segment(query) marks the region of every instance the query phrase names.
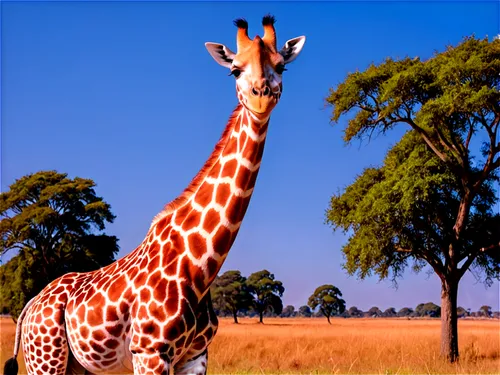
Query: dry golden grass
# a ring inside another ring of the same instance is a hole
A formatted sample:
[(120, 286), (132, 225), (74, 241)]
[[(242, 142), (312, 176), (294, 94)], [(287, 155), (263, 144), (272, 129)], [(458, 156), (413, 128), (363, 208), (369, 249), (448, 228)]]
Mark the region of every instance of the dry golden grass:
[(468, 320), (459, 322), (459, 343), (462, 356), (458, 364), (452, 366), (439, 358), (440, 332), (440, 320), (376, 319), (333, 319), (330, 327), (324, 319), (277, 319), (266, 319), (264, 325), (255, 324), (255, 319), (243, 319), (239, 325), (232, 324), (231, 320), (221, 319), (221, 327), (210, 349), (210, 373), (285, 373), (366, 374), (465, 373), (477, 374), (500, 373), (500, 362), (499, 321)]
[[(235, 326), (230, 319), (220, 319), (219, 331), (209, 350), (209, 374), (216, 374), (375, 374), (500, 374), (500, 322), (496, 320), (459, 320), (459, 341), (461, 356), (459, 363), (451, 365), (439, 358), (440, 322), (436, 320), (376, 319), (333, 319), (330, 327), (324, 319), (312, 319), (302, 318), (292, 319), (268, 318), (263, 325), (256, 323), (256, 319), (241, 319), (241, 323)], [(1, 334), (0, 349), (2, 364), (12, 353), (15, 327), (11, 319), (0, 319)], [(24, 363), (20, 360), (20, 375), (25, 373)]]

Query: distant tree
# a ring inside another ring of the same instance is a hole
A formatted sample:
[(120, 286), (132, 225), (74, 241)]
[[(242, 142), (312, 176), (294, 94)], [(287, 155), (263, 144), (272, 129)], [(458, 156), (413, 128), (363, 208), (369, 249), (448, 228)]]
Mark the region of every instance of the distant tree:
[(314, 311), (319, 306), (319, 311), (326, 317), (329, 324), (331, 324), (330, 319), (331, 315), (338, 315), (342, 314), (345, 310), (345, 301), (341, 298), (342, 294), (340, 290), (336, 287), (332, 285), (325, 284), (317, 288), (314, 292), (309, 298), (308, 302), (308, 306)]
[(370, 317), (381, 317), (383, 313), (382, 312), (378, 307), (374, 306), (375, 307), (371, 307), (367, 312), (367, 315)]
[(359, 317), (363, 316), (363, 312), (356, 307), (357, 306), (353, 306), (349, 308), (348, 312), (350, 317)]
[(500, 318), (500, 311), (494, 311), (492, 315), (493, 318), (498, 319)]
[(418, 305), (415, 309), (415, 314), (416, 312), (417, 316), (424, 317), (439, 317), (441, 313), (441, 307), (431, 302), (427, 302), (429, 303), (422, 303)]
[(491, 306), (483, 305), (479, 310), (479, 312), (480, 316), (489, 317), (493, 316), (492, 315), (492, 310)]
[(391, 308), (386, 309), (383, 314), (384, 317), (396, 317), (397, 315), (397, 313), (394, 307), (389, 307)]
[(467, 316), (468, 316), (468, 312), (467, 311), (465, 308), (459, 306), (457, 309), (457, 318), (463, 318)]
[(286, 318), (291, 317), (293, 317), (295, 314), (295, 310), (294, 306), (290, 305), (287, 305), (283, 310), (281, 314), (281, 316)]
[(263, 324), (263, 318), (264, 312), (269, 311), (269, 310), (278, 315), (282, 312), (283, 307), (281, 298), (285, 290), (281, 281), (275, 280), (275, 275), (266, 270), (262, 270), (254, 273), (249, 276), (246, 283), (248, 287), (248, 290), (252, 298), (253, 307), (259, 315), (259, 322)]
[(412, 309), (408, 307), (403, 307), (405, 308), (400, 309), (398, 313), (396, 314), (400, 317), (409, 317), (413, 313), (413, 309)]
[(387, 59), (379, 65), (373, 64), (364, 71), (349, 73), (343, 82), (330, 92), (327, 102), (333, 107), (332, 122), (338, 122), (342, 116), (349, 116), (343, 139), (348, 143), (403, 126), (410, 130), (395, 147), (381, 168), (368, 168), (341, 194), (333, 196), (327, 217), (331, 225), (353, 234), (342, 250), (347, 258), (346, 268), (350, 274), (358, 274), (362, 279), (374, 272), (381, 278), (397, 279), (408, 265), (418, 271), (428, 264), (441, 280), (441, 305), (443, 309), (441, 329), (441, 354), (453, 363), (459, 356), (456, 310), (459, 282), (467, 270), (471, 270), (489, 286), (500, 275), (500, 215), (493, 210), (498, 199), (494, 187), (500, 167), (500, 145), (497, 141), (500, 117), (500, 41), (468, 37), (455, 47), (450, 46), (425, 61), (419, 58)]
[(322, 310), (318, 310), (316, 311), (312, 311), (311, 317), (316, 318), (323, 318), (324, 316), (324, 314), (320, 311)]
[(37, 294), (32, 291), (40, 289), (40, 287), (35, 287), (33, 279), (30, 277), (29, 268), (34, 266), (23, 259), (23, 256), (16, 256), (0, 267), (0, 305), (3, 313), (11, 315), (15, 322), (27, 301), (32, 298), (31, 294), (35, 295)]
[(238, 317), (253, 317), (257, 316), (257, 314), (253, 309), (251, 306), (247, 308), (242, 308), (237, 314)]
[(240, 271), (236, 270), (232, 270), (225, 272), (222, 276), (217, 276), (211, 286), (211, 293), (213, 305), (215, 310), (228, 312), (232, 315), (235, 323), (238, 323), (237, 315), (238, 311), (251, 305), (252, 299), (246, 285), (246, 278), (242, 276)]
[(112, 263), (118, 250), (118, 238), (101, 233), (105, 228), (106, 222), (112, 223), (115, 218), (111, 211), (109, 204), (105, 203), (101, 197), (97, 196), (94, 189), (95, 183), (89, 179), (78, 178), (70, 179), (67, 175), (53, 171), (42, 171), (22, 177), (9, 186), (9, 191), (0, 194), (0, 256), (10, 251), (17, 251), (16, 255), (0, 268), (0, 298), (4, 312), (7, 308), (15, 320), (25, 304), (53, 280), (69, 272), (82, 272), (91, 271)]
[(300, 307), (298, 311), (299, 316), (306, 317), (311, 317), (312, 313), (310, 308), (311, 307), (304, 305)]

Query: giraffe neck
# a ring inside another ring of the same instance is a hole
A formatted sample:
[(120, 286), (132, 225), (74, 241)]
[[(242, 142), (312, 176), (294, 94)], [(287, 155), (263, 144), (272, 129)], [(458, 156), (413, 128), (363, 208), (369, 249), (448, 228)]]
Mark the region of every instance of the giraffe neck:
[(243, 106), (238, 105), (230, 118), (221, 138), (204, 166), (181, 195), (165, 207), (165, 209), (156, 219), (153, 226), (160, 239), (167, 239), (163, 247), (163, 259), (173, 259), (174, 254), (180, 264), (177, 268), (178, 277), (190, 280), (197, 297), (202, 298), (220, 269), (237, 235), (254, 189), (263, 154), (269, 118), (261, 122)]

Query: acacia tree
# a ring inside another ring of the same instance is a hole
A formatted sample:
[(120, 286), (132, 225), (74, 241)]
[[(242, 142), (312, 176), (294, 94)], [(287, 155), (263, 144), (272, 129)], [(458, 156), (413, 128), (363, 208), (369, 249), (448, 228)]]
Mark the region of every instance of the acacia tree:
[(375, 307), (371, 307), (367, 312), (370, 317), (381, 317), (383, 314), (381, 310), (378, 307), (374, 306)]
[(263, 324), (263, 316), (266, 311), (270, 311), (278, 315), (282, 312), (283, 306), (281, 298), (284, 292), (284, 288), (281, 281), (275, 280), (275, 275), (266, 270), (262, 270), (254, 273), (249, 276), (246, 282), (249, 291), (253, 299), (253, 308), (259, 315), (259, 322)]
[(415, 314), (418, 316), (423, 317), (439, 317), (441, 314), (441, 307), (431, 302), (426, 302), (428, 303), (422, 303), (416, 306), (415, 310)]
[(363, 312), (356, 307), (357, 306), (353, 306), (349, 308), (348, 313), (350, 317), (361, 317), (363, 316)]
[(313, 310), (319, 306), (319, 311), (326, 317), (329, 324), (331, 324), (330, 319), (331, 315), (338, 315), (342, 314), (345, 310), (345, 301), (341, 298), (342, 294), (339, 289), (332, 285), (323, 285), (315, 289), (313, 294), (309, 297), (308, 306)]
[(250, 307), (252, 300), (245, 282), (246, 282), (246, 278), (242, 276), (240, 271), (236, 270), (231, 270), (226, 272), (222, 276), (217, 276), (211, 286), (211, 294), (213, 306), (216, 310), (230, 312), (234, 318), (234, 323), (238, 323), (237, 315), (239, 311)]
[(312, 313), (310, 307), (306, 305), (302, 305), (304, 306), (300, 306), (298, 311), (298, 315), (304, 317), (311, 317), (312, 315)]
[(295, 307), (292, 305), (286, 305), (288, 306), (284, 307), (281, 313), (281, 317), (291, 317), (295, 316)]
[(382, 316), (387, 317), (393, 317), (397, 316), (397, 313), (394, 307), (390, 307), (383, 312)]
[(412, 312), (413, 314), (413, 309), (412, 309), (408, 307), (403, 307), (405, 308), (400, 309), (398, 313), (396, 314), (400, 317), (406, 317), (411, 316)]
[(9, 186), (9, 191), (0, 194), (0, 256), (10, 251), (17, 251), (16, 255), (0, 268), (0, 297), (3, 307), (7, 306), (13, 318), (17, 317), (26, 302), (37, 294), (50, 282), (66, 273), (74, 271), (82, 272), (94, 270), (111, 263), (119, 249), (116, 237), (103, 234), (106, 222), (112, 223), (115, 217), (111, 212), (109, 204), (105, 203), (102, 198), (97, 196), (94, 190), (95, 183), (91, 180), (79, 178), (69, 179), (67, 175), (51, 171), (42, 171), (22, 177)]
[[(326, 220), (335, 228), (352, 229), (354, 233), (343, 250), (347, 260), (346, 270), (363, 278), (373, 270), (382, 278), (388, 277), (391, 271), (393, 279), (400, 275), (410, 259), (414, 260), (414, 268), (418, 270), (428, 263), (441, 280), (442, 336), (441, 352), (451, 363), (458, 358), (457, 309), (458, 283), (468, 269), (488, 285), (499, 275), (500, 219), (491, 210), (496, 200), (492, 185), (497, 179), (497, 173), (500, 166), (500, 143), (497, 139), (500, 116), (500, 40), (480, 40), (470, 37), (425, 61), (418, 58), (397, 60), (389, 58), (377, 66), (373, 64), (363, 72), (350, 73), (336, 89), (332, 89), (327, 101), (333, 108), (332, 122), (338, 122), (342, 115), (352, 115), (345, 130), (344, 139), (346, 143), (369, 137), (375, 132), (384, 133), (397, 126), (405, 126), (412, 130), (411, 135), (406, 137), (406, 147), (400, 147), (397, 152), (409, 155), (416, 149), (423, 156), (413, 155), (411, 162), (396, 157), (385, 161), (385, 167), (367, 169), (343, 195), (333, 196)], [(409, 138), (419, 137), (420, 143)]]
[(480, 316), (491, 317), (492, 317), (492, 310), (491, 306), (484, 305), (479, 309), (479, 313), (482, 315)]
[(468, 316), (468, 311), (464, 308), (460, 306), (457, 309), (457, 318), (462, 318)]

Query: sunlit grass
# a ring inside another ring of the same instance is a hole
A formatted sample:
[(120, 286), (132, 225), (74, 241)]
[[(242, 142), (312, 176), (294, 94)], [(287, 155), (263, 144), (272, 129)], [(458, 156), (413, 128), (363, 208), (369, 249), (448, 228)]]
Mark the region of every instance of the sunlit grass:
[(264, 325), (256, 324), (255, 319), (242, 319), (240, 325), (235, 325), (228, 319), (221, 320), (221, 327), (210, 349), (210, 370), (211, 374), (222, 373), (306, 373), (345, 374), (351, 373), (392, 374), (438, 373), (442, 374), (463, 373), (479, 374), (492, 373), (500, 373), (500, 326), (498, 320), (480, 321), (467, 320), (459, 322), (459, 344), (462, 356), (458, 364), (448, 364), (439, 357), (440, 335), (440, 320), (376, 319), (332, 319), (332, 325), (328, 325), (325, 319), (266, 319)]
[[(457, 364), (448, 364), (439, 357), (440, 333), (440, 320), (376, 319), (332, 319), (332, 325), (328, 325), (325, 319), (296, 318), (292, 319), (266, 318), (264, 324), (258, 324), (256, 319), (245, 318), (237, 325), (232, 323), (232, 319), (220, 319), (220, 328), (209, 350), (209, 374), (216, 374), (412, 374), (500, 374), (500, 322), (496, 320), (459, 320), (459, 342), (461, 357)], [(12, 354), (15, 327), (11, 319), (0, 319), (1, 334), (0, 349), (2, 364)], [(21, 357), (20, 364), (20, 374), (26, 373)]]

